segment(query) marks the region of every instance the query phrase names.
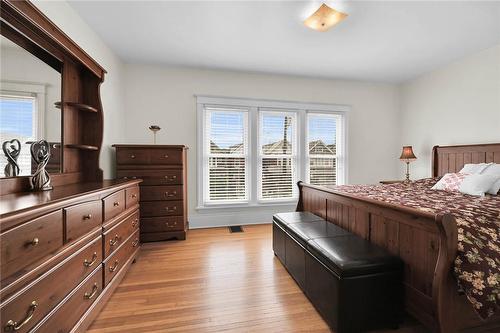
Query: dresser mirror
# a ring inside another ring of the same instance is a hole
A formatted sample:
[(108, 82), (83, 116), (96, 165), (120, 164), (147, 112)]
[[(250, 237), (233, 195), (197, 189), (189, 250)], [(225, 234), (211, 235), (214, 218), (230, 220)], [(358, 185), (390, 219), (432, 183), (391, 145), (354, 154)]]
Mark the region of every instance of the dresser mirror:
[[(0, 177), (28, 176), (33, 174), (37, 166), (31, 156), (30, 147), (32, 143), (43, 139), (49, 142), (51, 156), (46, 167), (47, 171), (52, 174), (61, 172), (61, 112), (60, 108), (61, 94), (61, 74), (57, 64), (49, 65), (45, 62), (19, 45), (2, 35), (0, 39), (0, 143), (2, 147), (0, 151)], [(13, 159), (17, 162), (18, 168), (13, 166)]]

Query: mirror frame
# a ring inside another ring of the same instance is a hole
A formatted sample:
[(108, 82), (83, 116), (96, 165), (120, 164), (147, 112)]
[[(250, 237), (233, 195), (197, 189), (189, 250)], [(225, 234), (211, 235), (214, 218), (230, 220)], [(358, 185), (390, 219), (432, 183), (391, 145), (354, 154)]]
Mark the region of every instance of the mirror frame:
[[(36, 56), (53, 68), (61, 72), (61, 166), (60, 173), (51, 175), (52, 185), (56, 188), (62, 185), (83, 182), (102, 181), (103, 173), (99, 166), (99, 157), (102, 145), (103, 131), (103, 115), (100, 94), (100, 86), (104, 80), (105, 70), (40, 11), (35, 5), (28, 1), (1, 0), (0, 15), (0, 33), (29, 52)], [(31, 191), (30, 175), (0, 179), (0, 195)]]

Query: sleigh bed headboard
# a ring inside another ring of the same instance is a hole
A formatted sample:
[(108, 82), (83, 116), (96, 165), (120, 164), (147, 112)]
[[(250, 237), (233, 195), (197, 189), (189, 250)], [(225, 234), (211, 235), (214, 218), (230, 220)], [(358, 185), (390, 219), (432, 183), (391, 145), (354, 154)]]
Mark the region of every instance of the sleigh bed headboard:
[(432, 176), (436, 177), (444, 175), (445, 173), (458, 172), (466, 163), (487, 163), (491, 162), (500, 163), (500, 143), (493, 143), (491, 144), (456, 145), (454, 146), (434, 146), (432, 153)]

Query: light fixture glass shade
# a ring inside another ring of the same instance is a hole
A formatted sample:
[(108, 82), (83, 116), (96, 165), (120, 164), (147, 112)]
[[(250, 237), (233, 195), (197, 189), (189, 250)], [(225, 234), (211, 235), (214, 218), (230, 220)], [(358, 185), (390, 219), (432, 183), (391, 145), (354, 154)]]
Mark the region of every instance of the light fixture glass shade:
[(330, 7), (323, 3), (315, 12), (304, 21), (304, 24), (308, 27), (315, 30), (323, 32), (326, 31), (335, 25), (343, 20), (348, 15)]
[(412, 146), (404, 146), (400, 157), (399, 159), (402, 160), (414, 160), (418, 158), (414, 155), (412, 148)]

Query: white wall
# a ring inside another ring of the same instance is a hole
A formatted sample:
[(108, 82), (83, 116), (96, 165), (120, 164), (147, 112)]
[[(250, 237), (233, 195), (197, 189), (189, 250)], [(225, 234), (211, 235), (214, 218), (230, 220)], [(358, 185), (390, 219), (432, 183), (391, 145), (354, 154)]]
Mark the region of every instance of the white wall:
[(184, 144), (190, 147), (188, 155), (188, 167), (189, 219), (192, 227), (197, 227), (216, 224), (220, 225), (269, 221), (272, 212), (292, 209), (292, 207), (284, 207), (269, 209), (238, 210), (234, 212), (196, 211), (196, 172), (198, 165), (196, 158), (196, 103), (194, 94), (236, 97), (257, 98), (292, 101), (346, 104), (352, 107), (349, 117), (348, 141), (349, 167), (349, 183), (375, 183), (382, 179), (392, 179), (398, 176), (395, 160), (398, 156), (399, 148), (397, 129), (398, 97), (397, 87), (393, 85), (344, 81), (324, 80), (286, 76), (207, 70), (136, 65), (125, 65), (126, 143), (152, 143), (152, 133), (148, 130), (149, 124), (158, 124), (162, 129), (158, 134), (158, 144)]
[(69, 4), (64, 1), (34, 1), (35, 5), (57, 25), (61, 29), (81, 47), (102, 66), (107, 70), (108, 74), (105, 75), (105, 80), (101, 87), (101, 98), (103, 106), (104, 118), (104, 128), (103, 147), (101, 152), (100, 161), (101, 167), (104, 172), (104, 178), (110, 178), (114, 177), (114, 153), (111, 144), (123, 141), (125, 137), (124, 124), (124, 108), (123, 87), (122, 83), (123, 79), (123, 65), (121, 61), (91, 28), (87, 23), (85, 23)]
[(431, 150), (434, 145), (463, 144), (500, 142), (500, 45), (491, 48), (460, 60), (445, 67), (424, 75), (401, 86), (401, 117), (400, 121), (402, 145), (413, 145), (418, 160), (411, 165), (412, 178), (422, 178), (431, 176)]

